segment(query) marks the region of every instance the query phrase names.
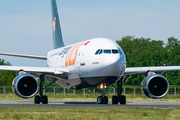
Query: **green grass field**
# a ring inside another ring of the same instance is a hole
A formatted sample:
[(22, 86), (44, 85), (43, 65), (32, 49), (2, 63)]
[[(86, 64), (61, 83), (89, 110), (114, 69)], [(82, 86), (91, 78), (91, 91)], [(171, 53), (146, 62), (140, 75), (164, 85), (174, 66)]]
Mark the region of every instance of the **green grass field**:
[(90, 108), (62, 107), (0, 107), (0, 119), (28, 119), (47, 120), (117, 120), (121, 119), (128, 120), (162, 120), (175, 119), (179, 120), (180, 118), (180, 109), (165, 109), (145, 108), (126, 108), (122, 107), (100, 108)]

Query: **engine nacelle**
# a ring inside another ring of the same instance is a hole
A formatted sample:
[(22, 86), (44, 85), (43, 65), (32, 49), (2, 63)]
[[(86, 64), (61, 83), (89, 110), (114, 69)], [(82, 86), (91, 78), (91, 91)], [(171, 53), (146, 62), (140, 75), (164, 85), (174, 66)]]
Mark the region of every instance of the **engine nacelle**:
[(23, 74), (19, 75), (13, 80), (12, 85), (12, 90), (16, 96), (17, 95), (18, 97), (25, 98), (30, 98), (34, 96), (38, 91), (39, 88), (37, 79), (32, 75), (30, 74)]
[(168, 92), (169, 88), (169, 83), (167, 79), (163, 76), (159, 74), (154, 74), (150, 75), (143, 79), (143, 80), (141, 84), (141, 89), (142, 91), (147, 97), (157, 99), (164, 97)]

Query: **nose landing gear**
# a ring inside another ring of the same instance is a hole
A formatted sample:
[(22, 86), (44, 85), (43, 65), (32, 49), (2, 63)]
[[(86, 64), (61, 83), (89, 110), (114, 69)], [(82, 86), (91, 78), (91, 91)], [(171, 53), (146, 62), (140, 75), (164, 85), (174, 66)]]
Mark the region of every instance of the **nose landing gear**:
[(97, 101), (98, 104), (108, 104), (108, 98), (109, 97), (105, 96), (105, 92), (106, 84), (101, 84), (100, 86), (101, 92), (101, 96), (98, 96)]
[(108, 104), (108, 100), (107, 96), (102, 97), (104, 96), (98, 96), (97, 101), (98, 104)]

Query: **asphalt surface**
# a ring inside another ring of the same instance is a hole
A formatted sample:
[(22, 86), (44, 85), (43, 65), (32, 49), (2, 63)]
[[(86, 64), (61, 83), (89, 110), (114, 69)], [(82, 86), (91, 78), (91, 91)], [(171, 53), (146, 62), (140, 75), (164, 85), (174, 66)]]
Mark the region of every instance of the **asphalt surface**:
[(169, 101), (165, 102), (159, 101), (127, 101), (126, 105), (122, 105), (118, 104), (119, 105), (114, 105), (110, 102), (107, 104), (98, 104), (94, 101), (66, 101), (52, 100), (47, 104), (34, 104), (34, 101), (28, 101), (20, 100), (12, 101), (2, 100), (4, 101), (0, 101), (0, 107), (10, 106), (15, 107), (15, 106), (18, 107), (143, 107), (160, 108), (180, 108), (180, 102), (175, 102)]

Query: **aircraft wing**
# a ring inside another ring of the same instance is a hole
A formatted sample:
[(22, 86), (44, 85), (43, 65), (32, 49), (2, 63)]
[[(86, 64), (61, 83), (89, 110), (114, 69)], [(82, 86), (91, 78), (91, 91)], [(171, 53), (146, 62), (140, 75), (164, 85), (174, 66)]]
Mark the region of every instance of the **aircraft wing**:
[(12, 56), (19, 57), (30, 58), (34, 59), (47, 60), (47, 57), (46, 56), (42, 56), (30, 55), (18, 54), (10, 53), (6, 53), (0, 52), (0, 55)]
[(16, 66), (12, 66), (0, 65), (0, 71), (18, 71), (16, 72), (22, 71), (36, 75), (37, 75), (37, 76), (42, 74), (47, 75), (64, 75), (69, 73), (69, 71), (67, 69), (63, 68), (56, 68), (40, 67), (32, 67)]
[(140, 73), (147, 73), (148, 71), (162, 73), (160, 72), (173, 71), (180, 71), (180, 66), (158, 66), (156, 67), (136, 67), (126, 68), (125, 73), (124, 71), (124, 75), (128, 75)]

